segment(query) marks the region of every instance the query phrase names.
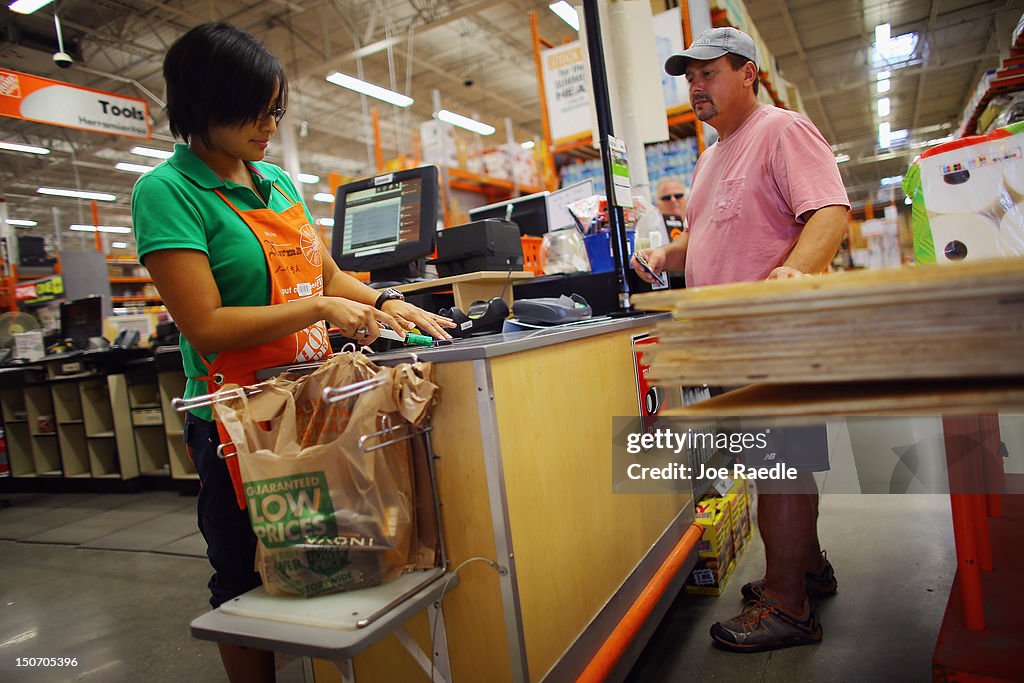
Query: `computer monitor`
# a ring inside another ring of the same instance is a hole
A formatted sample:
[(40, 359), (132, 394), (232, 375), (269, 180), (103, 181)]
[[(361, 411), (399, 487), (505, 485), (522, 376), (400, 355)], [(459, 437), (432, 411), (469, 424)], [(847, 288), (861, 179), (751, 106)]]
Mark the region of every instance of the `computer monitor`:
[(98, 296), (91, 296), (85, 298), (60, 302), (60, 313), (61, 337), (66, 340), (70, 340), (76, 349), (88, 348), (90, 339), (94, 337), (102, 337), (103, 330), (102, 297)]
[(369, 271), (372, 283), (400, 282), (422, 276), (422, 259), (433, 251), (438, 217), (438, 171), (436, 166), (424, 166), (355, 181), (338, 187), (335, 201), (335, 218), (331, 253), (336, 262), (342, 270)]
[[(477, 221), (489, 218), (505, 219), (507, 218), (519, 226), (521, 235), (542, 236), (549, 231), (547, 205), (547, 191), (537, 193), (476, 208), (469, 210), (470, 221)], [(512, 210), (509, 216), (509, 206)]]

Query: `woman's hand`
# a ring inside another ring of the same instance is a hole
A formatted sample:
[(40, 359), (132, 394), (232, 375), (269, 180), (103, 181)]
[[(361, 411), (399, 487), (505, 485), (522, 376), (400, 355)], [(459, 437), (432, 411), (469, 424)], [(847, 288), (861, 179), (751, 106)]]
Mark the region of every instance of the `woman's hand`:
[(380, 323), (386, 324), (394, 330), (405, 330), (396, 319), (386, 312), (378, 310), (372, 306), (341, 297), (323, 296), (321, 301), (323, 316), (332, 326), (339, 328), (343, 335), (358, 342), (362, 345), (368, 345), (379, 337)]
[(398, 326), (389, 324), (395, 331), (403, 333), (415, 327), (436, 339), (452, 339), (451, 335), (446, 332), (443, 328), (453, 328), (457, 325), (450, 319), (424, 310), (403, 300), (391, 299), (384, 302), (382, 309), (393, 316), (398, 322)]

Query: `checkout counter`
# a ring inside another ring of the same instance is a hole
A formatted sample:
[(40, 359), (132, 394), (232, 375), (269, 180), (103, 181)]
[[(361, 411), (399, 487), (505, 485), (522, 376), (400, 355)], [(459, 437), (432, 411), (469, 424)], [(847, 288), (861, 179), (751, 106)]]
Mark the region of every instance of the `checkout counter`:
[[(432, 417), (432, 439), (442, 532), (451, 570), (474, 556), (495, 560), (500, 572), (482, 561), (465, 565), (443, 599), (443, 628), (434, 628), (435, 642), (446, 641), (450, 681), (524, 681), (576, 679), (669, 555), (694, 518), (690, 492), (645, 495), (612, 493), (612, 417), (639, 414), (633, 339), (650, 332), (663, 315), (596, 320), (588, 324), (466, 339), (424, 350), (411, 348), (370, 357), (380, 365), (417, 359), (431, 364), (442, 395)], [(318, 683), (341, 680), (341, 670), (359, 682), (428, 680), (429, 659), (414, 660), (395, 635), (374, 634), (375, 643), (353, 643), (353, 632), (316, 625), (317, 597), (304, 603), (310, 624), (301, 627), (272, 620), (211, 612), (193, 621), (193, 634), (201, 638), (265, 647), (299, 655), (348, 660), (337, 667), (319, 658), (312, 663)], [(428, 608), (411, 615), (400, 637), (414, 639), (426, 654), (432, 651)], [(654, 624), (678, 591), (696, 558), (692, 551), (652, 615)], [(618, 665), (626, 672), (645, 642), (639, 637)], [(439, 592), (418, 595), (416, 607), (435, 601)], [(333, 651), (321, 644), (332, 639), (347, 644)], [(272, 377), (286, 368), (265, 370), (261, 378)]]

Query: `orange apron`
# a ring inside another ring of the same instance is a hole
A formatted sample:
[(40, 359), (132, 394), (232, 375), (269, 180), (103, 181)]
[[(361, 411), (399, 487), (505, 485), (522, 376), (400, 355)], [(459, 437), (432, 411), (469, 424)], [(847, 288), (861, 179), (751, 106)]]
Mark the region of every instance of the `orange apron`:
[[(214, 191), (246, 224), (257, 238), (265, 255), (270, 283), (270, 306), (323, 295), (323, 279), (321, 243), (317, 233), (309, 223), (301, 204), (293, 200), (274, 183), (274, 188), (293, 204), (280, 214), (269, 208), (241, 210), (218, 190)], [(321, 321), (311, 326), (276, 340), (258, 346), (221, 352), (211, 363), (201, 356), (208, 369), (208, 376), (198, 378), (206, 381), (211, 394), (229, 383), (245, 386), (255, 384), (257, 370), (276, 366), (320, 360), (330, 355), (330, 345), (326, 325)], [(225, 461), (232, 480), (239, 508), (245, 509), (245, 499), (237, 457), (227, 457)], [(221, 443), (227, 444), (231, 441), (218, 421)]]

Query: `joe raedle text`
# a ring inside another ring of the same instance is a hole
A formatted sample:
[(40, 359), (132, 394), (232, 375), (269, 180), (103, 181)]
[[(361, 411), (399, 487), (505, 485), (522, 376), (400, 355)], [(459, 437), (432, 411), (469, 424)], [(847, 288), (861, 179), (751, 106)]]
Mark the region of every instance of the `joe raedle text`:
[(632, 463), (627, 469), (627, 476), (634, 480), (676, 480), (691, 479), (711, 481), (728, 478), (740, 478), (756, 480), (789, 480), (796, 479), (798, 474), (796, 469), (779, 462), (767, 467), (756, 467), (735, 463), (731, 469), (727, 467), (711, 467), (701, 463), (694, 467), (673, 463), (660, 467), (646, 467), (639, 463)]

